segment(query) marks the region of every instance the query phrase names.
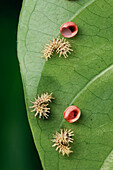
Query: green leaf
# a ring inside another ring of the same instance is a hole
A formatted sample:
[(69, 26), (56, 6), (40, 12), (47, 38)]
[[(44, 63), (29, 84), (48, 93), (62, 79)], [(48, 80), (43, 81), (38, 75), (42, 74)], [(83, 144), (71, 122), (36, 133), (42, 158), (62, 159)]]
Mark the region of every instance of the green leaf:
[[(87, 169), (94, 170), (94, 169), (98, 170), (106, 164), (104, 162), (113, 149), (113, 80), (113, 11), (112, 13), (113, 5), (113, 0), (105, 1), (107, 0), (77, 0), (73, 1), (63, 0), (25, 0), (23, 3), (18, 30), (18, 55), (23, 83), (27, 110), (27, 114), (36, 147), (40, 156), (43, 168), (49, 170), (57, 169), (66, 170), (78, 169), (82, 170)], [(52, 40), (52, 36), (56, 38), (59, 34), (60, 26), (67, 21), (73, 21), (78, 25), (79, 31), (77, 35), (69, 40), (74, 50), (67, 60), (63, 57), (59, 58), (55, 53), (52, 58), (47, 62), (42, 57), (41, 51), (48, 40)], [(69, 158), (58, 153), (51, 147), (52, 143), (51, 140), (52, 136), (56, 131), (60, 131), (60, 128), (71, 128), (75, 132), (74, 142), (71, 146), (73, 151)], [(37, 93), (40, 94), (44, 92), (53, 92), (55, 98), (54, 102), (50, 104), (51, 112), (49, 120), (44, 120), (34, 117), (34, 114), (30, 112), (29, 106), (31, 105), (30, 100), (33, 100)], [(63, 119), (63, 113), (66, 108), (73, 104), (77, 106), (81, 109), (82, 114), (80, 118), (76, 123), (70, 124)]]

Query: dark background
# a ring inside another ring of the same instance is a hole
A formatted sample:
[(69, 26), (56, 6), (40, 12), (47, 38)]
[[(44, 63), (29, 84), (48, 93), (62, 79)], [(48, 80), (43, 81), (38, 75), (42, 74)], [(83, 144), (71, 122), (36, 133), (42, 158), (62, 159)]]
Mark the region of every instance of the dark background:
[(0, 3), (0, 57), (1, 61), (0, 70), (1, 75), (0, 92), (0, 151), (1, 155), (0, 168), (2, 170), (42, 170), (41, 165), (39, 157), (35, 147), (30, 129), (28, 122), (27, 117), (24, 99), (22, 83), (20, 73), (18, 61), (17, 56), (17, 30), (19, 15), (22, 3), (22, 0), (2, 0)]

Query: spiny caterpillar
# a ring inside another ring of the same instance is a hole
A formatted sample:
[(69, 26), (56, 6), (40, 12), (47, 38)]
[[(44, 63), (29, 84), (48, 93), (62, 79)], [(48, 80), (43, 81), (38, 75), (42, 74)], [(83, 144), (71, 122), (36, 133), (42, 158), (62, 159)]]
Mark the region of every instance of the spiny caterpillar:
[(54, 147), (56, 146), (56, 152), (59, 148), (59, 153), (62, 153), (63, 157), (66, 153), (67, 156), (70, 156), (68, 155), (74, 151), (69, 150), (71, 149), (69, 142), (70, 143), (71, 142), (72, 144), (74, 139), (72, 139), (72, 136), (74, 136), (73, 131), (72, 132), (70, 128), (69, 130), (65, 129), (64, 130), (62, 129), (61, 128), (61, 133), (56, 132), (55, 136), (53, 133), (53, 137), (54, 139), (50, 140), (55, 143), (51, 146)]
[(34, 105), (29, 107), (34, 109), (32, 110), (30, 111), (32, 112), (37, 112), (35, 114), (35, 118), (39, 113), (39, 118), (45, 117), (47, 120), (48, 116), (49, 118), (50, 108), (47, 107), (52, 100), (53, 99), (54, 99), (51, 92), (50, 96), (48, 93), (44, 93), (43, 95), (42, 93), (40, 98), (39, 94), (37, 99), (36, 97), (34, 102), (32, 101), (30, 102)]
[(44, 56), (47, 62), (48, 58), (51, 58), (52, 54), (53, 56), (54, 50), (58, 55), (59, 53), (59, 56), (60, 58), (62, 54), (66, 59), (68, 56), (67, 52), (68, 53), (70, 54), (72, 50), (71, 47), (70, 43), (65, 39), (64, 38), (60, 39), (59, 36), (55, 41), (55, 39), (54, 37), (52, 41), (49, 40), (50, 43), (48, 44), (46, 44), (46, 46), (44, 50), (42, 51), (43, 53), (43, 58)]

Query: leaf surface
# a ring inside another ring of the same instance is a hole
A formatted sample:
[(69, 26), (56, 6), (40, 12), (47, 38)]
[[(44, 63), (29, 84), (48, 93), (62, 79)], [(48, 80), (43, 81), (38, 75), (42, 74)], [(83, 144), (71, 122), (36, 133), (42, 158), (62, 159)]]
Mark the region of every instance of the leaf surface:
[[(82, 170), (87, 169), (93, 170), (96, 166), (97, 170), (106, 166), (105, 160), (110, 159), (108, 155), (110, 154), (113, 149), (113, 80), (113, 11), (112, 13), (113, 5), (113, 0), (105, 1), (107, 0), (79, 0), (73, 1), (61, 0), (55, 1), (57, 0), (24, 0), (21, 12), (18, 29), (18, 55), (23, 83), (28, 118), (35, 143), (37, 149), (44, 169), (50, 170), (57, 169), (65, 170), (78, 169)], [(63, 57), (59, 58), (55, 53), (52, 58), (47, 62), (42, 57), (41, 51), (46, 43), (54, 37), (56, 38), (59, 34), (60, 26), (66, 21), (73, 21), (78, 25), (79, 31), (77, 35), (69, 40), (74, 51), (69, 56), (69, 58), (65, 59)], [(75, 132), (74, 142), (71, 146), (73, 151), (69, 158), (58, 153), (51, 147), (52, 143), (51, 140), (53, 135), (56, 131), (60, 131), (60, 128), (71, 128)], [(48, 120), (44, 120), (34, 117), (34, 114), (30, 112), (29, 106), (31, 105), (30, 100), (34, 100), (37, 94), (40, 94), (44, 92), (53, 92), (55, 98), (54, 102), (50, 104), (51, 110), (50, 118)], [(77, 106), (81, 109), (82, 114), (80, 118), (76, 123), (70, 124), (63, 119), (63, 113), (66, 108), (73, 104)]]

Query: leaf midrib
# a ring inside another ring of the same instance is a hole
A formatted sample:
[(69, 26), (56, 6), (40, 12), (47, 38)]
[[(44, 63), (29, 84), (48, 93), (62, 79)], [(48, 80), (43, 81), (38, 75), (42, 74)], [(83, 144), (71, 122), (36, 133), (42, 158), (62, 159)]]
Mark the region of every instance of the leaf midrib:
[(86, 5), (81, 7), (75, 14), (71, 19), (72, 20), (78, 15), (86, 8), (92, 4), (92, 3), (96, 1), (94, 0), (91, 1), (86, 4)]

